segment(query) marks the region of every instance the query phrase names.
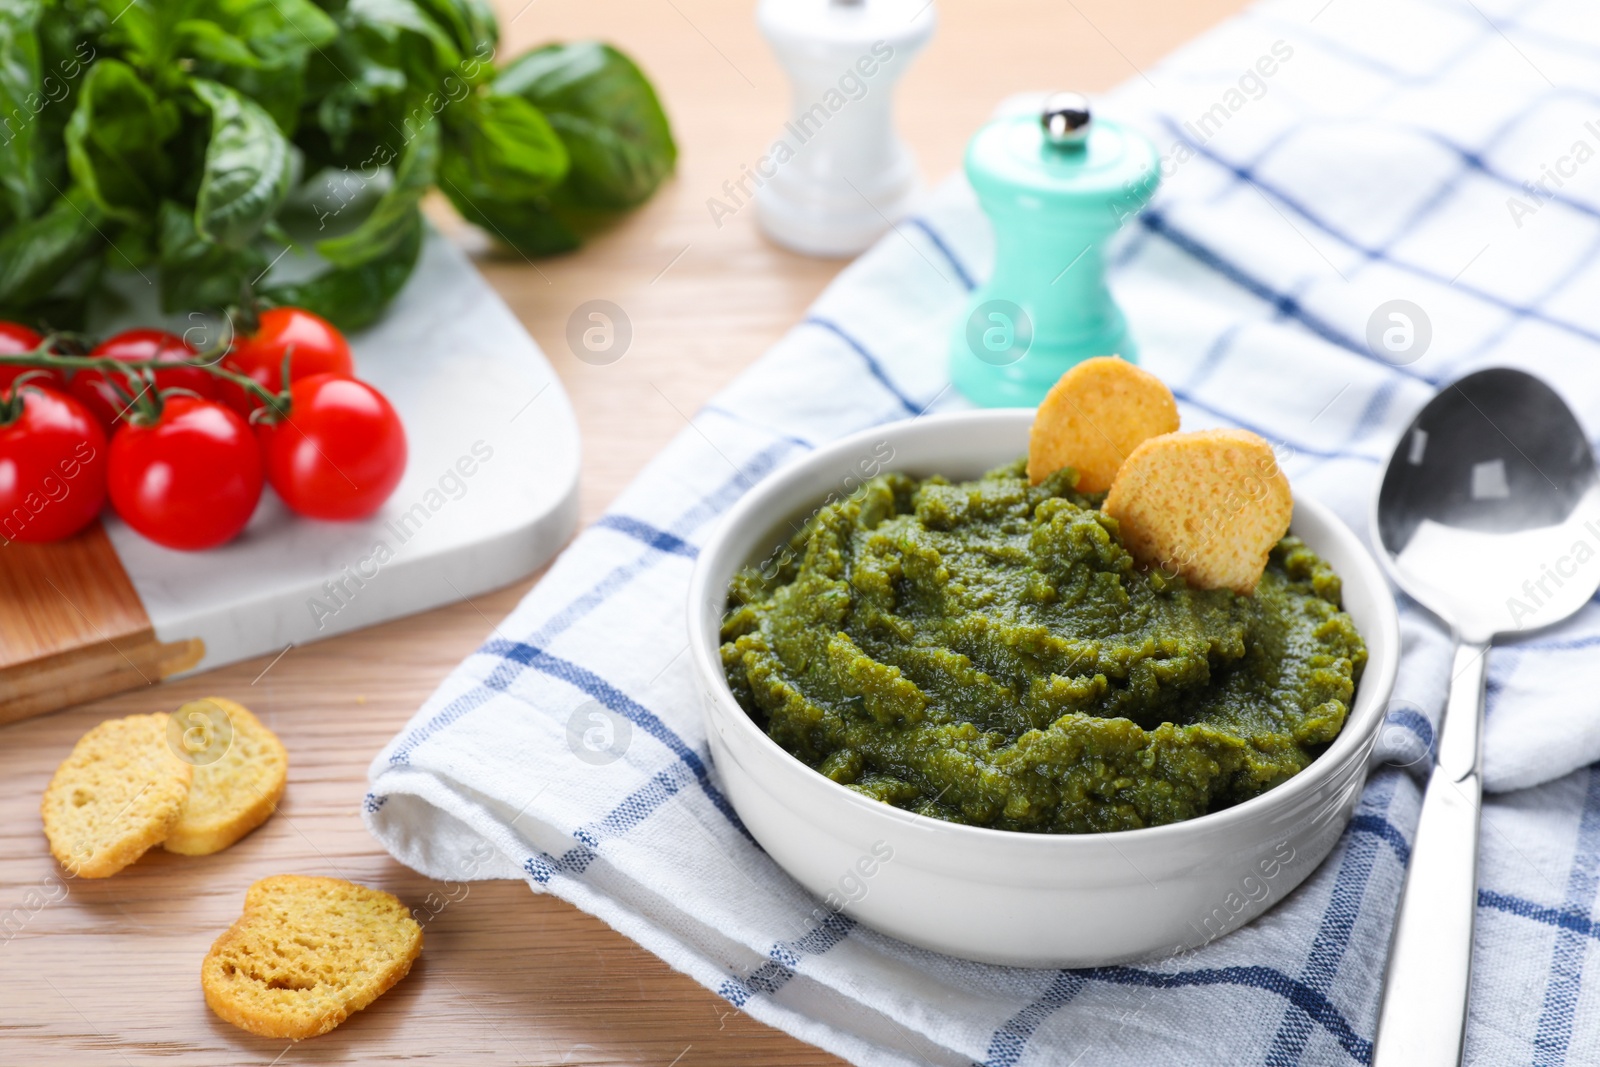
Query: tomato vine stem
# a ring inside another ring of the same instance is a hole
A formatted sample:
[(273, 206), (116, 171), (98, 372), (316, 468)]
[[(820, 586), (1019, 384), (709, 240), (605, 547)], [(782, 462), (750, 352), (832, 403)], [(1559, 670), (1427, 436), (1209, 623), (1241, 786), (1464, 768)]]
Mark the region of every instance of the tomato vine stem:
[[(217, 379), (231, 382), (263, 403), (264, 421), (276, 421), (286, 416), (290, 405), (290, 396), (286, 383), (282, 393), (273, 393), (252, 378), (218, 366), (223, 353), (201, 352), (186, 360), (125, 360), (108, 357), (63, 354), (54, 350), (65, 337), (52, 334), (30, 353), (0, 354), (0, 366), (16, 366), (64, 371), (70, 375), (79, 371), (96, 370), (108, 376), (121, 374), (132, 388), (125, 393), (132, 408), (146, 393), (153, 393), (157, 406), (162, 394), (151, 389), (156, 372), (184, 367), (196, 368)], [(286, 369), (290, 353), (286, 353)]]

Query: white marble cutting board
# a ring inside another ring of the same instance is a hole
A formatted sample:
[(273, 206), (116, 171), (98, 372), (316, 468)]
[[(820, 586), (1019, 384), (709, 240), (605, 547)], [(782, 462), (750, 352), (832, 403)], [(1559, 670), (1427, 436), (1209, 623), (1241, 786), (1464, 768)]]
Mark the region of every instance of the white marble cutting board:
[(415, 272), (379, 324), (351, 337), (357, 372), (394, 403), (408, 434), (409, 460), (404, 479), (384, 507), (370, 519), (349, 523), (318, 522), (294, 516), (268, 488), (246, 531), (231, 544), (203, 552), (173, 552), (146, 540), (108, 513), (106, 531), (162, 642), (202, 638), (206, 653), (192, 671), (201, 671), (466, 598), (512, 583), (544, 565), (568, 539), (576, 522), (580, 450), (576, 419), (559, 381), (534, 341), (461, 251), (430, 229)]

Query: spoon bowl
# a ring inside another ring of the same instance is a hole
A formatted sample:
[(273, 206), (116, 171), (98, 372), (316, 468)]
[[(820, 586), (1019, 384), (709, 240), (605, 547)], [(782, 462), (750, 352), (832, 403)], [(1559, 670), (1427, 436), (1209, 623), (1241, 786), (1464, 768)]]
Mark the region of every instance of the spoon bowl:
[(1487, 654), (1496, 637), (1554, 625), (1584, 607), (1600, 587), (1600, 484), (1592, 445), (1571, 410), (1546, 383), (1521, 371), (1499, 368), (1474, 373), (1442, 389), (1415, 417), (1390, 457), (1373, 509), (1373, 532), (1381, 562), (1397, 585), (1449, 626), (1457, 642), (1449, 695), (1392, 940), (1373, 1061), (1375, 1067), (1458, 1067), (1462, 1050), (1470, 974), (1482, 777), (1482, 731)]
[(1415, 417), (1389, 462), (1376, 502), (1374, 525), (1382, 562), (1397, 585), (1447, 623), (1463, 642), (1487, 642), (1499, 635), (1540, 628), (1562, 621), (1588, 601), (1600, 584), (1600, 478), (1590, 443), (1566, 403), (1545, 382), (1518, 370), (1496, 368), (1474, 373), (1445, 388)]

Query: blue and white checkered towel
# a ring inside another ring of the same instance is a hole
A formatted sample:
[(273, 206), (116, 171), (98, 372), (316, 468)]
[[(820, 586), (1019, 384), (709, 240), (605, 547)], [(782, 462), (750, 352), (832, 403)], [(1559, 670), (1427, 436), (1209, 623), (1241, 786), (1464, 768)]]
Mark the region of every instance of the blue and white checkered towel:
[[(911, 948), (836, 916), (816, 926), (813, 901), (738, 830), (709, 757), (685, 653), (685, 590), (697, 550), (721, 513), (758, 478), (828, 439), (884, 421), (962, 405), (946, 383), (946, 336), (966, 292), (989, 268), (992, 238), (964, 182), (955, 179), (836, 280), (804, 321), (706, 408), (439, 690), (373, 765), (368, 825), (399, 859), (434, 878), (520, 877), (593, 913), (750, 1014), (861, 1064), (1336, 1064), (1369, 1062), (1384, 952), (1418, 807), (1419, 781), (1446, 687), (1448, 641), (1416, 605), (1403, 604), (1404, 661), (1380, 751), (1405, 769), (1378, 769), (1344, 839), (1316, 874), (1264, 919), (1182, 960), (1088, 970), (1030, 971), (977, 965)], [(1177, 392), (1186, 426), (1246, 425), (1286, 448), (1295, 489), (1332, 505), (1359, 532), (1388, 445), (1439, 383), (1486, 364), (1520, 364), (1555, 382), (1590, 428), (1600, 426), (1600, 38), (1593, 0), (1268, 0), (1133, 80), (1099, 107), (1149, 133), (1166, 157), (1167, 180), (1151, 209), (1118, 240), (1112, 278), (1151, 368)], [(1468, 1061), (1483, 1064), (1600, 1063), (1600, 767), (1600, 610), (1592, 605), (1562, 630), (1494, 651), (1489, 678), (1486, 805)], [(1375, 311), (1390, 300), (1412, 301), (1428, 318), (1405, 356), (1375, 357), (1366, 337)]]

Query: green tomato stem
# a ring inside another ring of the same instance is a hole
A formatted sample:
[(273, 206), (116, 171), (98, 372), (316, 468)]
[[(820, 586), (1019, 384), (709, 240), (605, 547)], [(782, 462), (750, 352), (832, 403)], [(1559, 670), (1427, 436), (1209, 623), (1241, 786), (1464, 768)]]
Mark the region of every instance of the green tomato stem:
[(218, 379), (231, 382), (263, 403), (268, 421), (277, 421), (288, 413), (291, 398), (286, 383), (282, 393), (273, 393), (251, 378), (216, 365), (221, 354), (198, 353), (190, 359), (181, 361), (139, 360), (123, 360), (106, 357), (63, 355), (52, 351), (56, 338), (50, 337), (32, 352), (13, 354), (0, 354), (0, 366), (20, 366), (55, 369), (70, 372), (97, 370), (105, 374), (120, 374), (135, 386), (133, 400), (146, 391), (140, 384), (139, 372), (153, 372), (180, 367), (192, 367)]

